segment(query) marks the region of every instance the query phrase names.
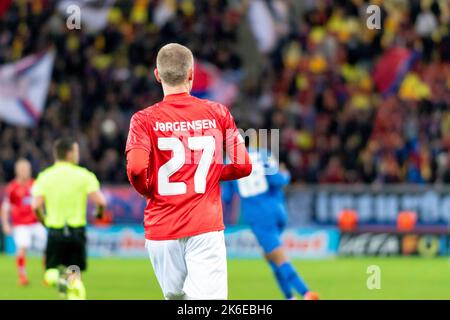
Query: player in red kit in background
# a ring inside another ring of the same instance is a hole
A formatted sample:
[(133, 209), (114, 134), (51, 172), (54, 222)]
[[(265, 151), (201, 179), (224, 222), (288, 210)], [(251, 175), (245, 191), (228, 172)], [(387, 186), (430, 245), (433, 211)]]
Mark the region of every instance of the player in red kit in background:
[[(43, 251), (46, 245), (46, 229), (39, 223), (37, 218), (31, 208), (31, 189), (33, 182), (31, 175), (31, 166), (28, 160), (24, 159), (19, 159), (15, 165), (15, 179), (8, 184), (6, 188), (6, 195), (3, 201), (1, 209), (2, 223), (4, 234), (13, 234), (16, 250), (16, 259), (19, 277), (19, 283), (22, 285), (28, 285), (28, 278), (26, 272), (26, 254), (33, 244), (37, 250)], [(10, 215), (11, 217), (11, 225), (10, 222)]]
[[(164, 93), (164, 100), (138, 112), (132, 116), (126, 148), (127, 172), (130, 182), (137, 191), (147, 198), (147, 205), (144, 213), (145, 243), (157, 278), (166, 299), (228, 299), (226, 254), (223, 230), (224, 229), (219, 181), (237, 179), (249, 175), (252, 169), (251, 163), (242, 138), (227, 107), (215, 102), (199, 99), (189, 95), (192, 87), (194, 61), (192, 53), (189, 49), (178, 44), (168, 44), (158, 51), (155, 73), (156, 80), (161, 83)], [(231, 163), (223, 164), (224, 149)]]

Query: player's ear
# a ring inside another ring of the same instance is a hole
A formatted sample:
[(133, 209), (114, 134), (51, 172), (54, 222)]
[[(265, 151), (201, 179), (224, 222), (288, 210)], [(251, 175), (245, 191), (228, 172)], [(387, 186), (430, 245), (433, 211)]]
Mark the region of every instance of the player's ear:
[(156, 67), (154, 70), (154, 75), (157, 81), (157, 82), (161, 83), (161, 79), (159, 75), (158, 69)]
[(193, 80), (194, 74), (193, 68), (192, 68), (188, 70), (188, 80), (191, 81)]

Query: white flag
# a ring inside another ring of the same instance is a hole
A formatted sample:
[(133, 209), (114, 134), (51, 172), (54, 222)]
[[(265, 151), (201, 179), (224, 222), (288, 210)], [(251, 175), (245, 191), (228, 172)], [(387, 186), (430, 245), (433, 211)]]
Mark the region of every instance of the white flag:
[(44, 109), (49, 87), (55, 55), (55, 51), (49, 51), (38, 54), (32, 55), (22, 59), (17, 62), (0, 66), (0, 119), (6, 122), (14, 125), (29, 126), (34, 126), (38, 121)]
[(278, 37), (275, 28), (275, 23), (271, 13), (268, 7), (266, 2), (261, 0), (254, 0), (250, 2), (248, 14), (248, 18), (251, 30), (256, 40), (258, 48), (262, 53), (270, 53), (275, 47), (278, 41)]

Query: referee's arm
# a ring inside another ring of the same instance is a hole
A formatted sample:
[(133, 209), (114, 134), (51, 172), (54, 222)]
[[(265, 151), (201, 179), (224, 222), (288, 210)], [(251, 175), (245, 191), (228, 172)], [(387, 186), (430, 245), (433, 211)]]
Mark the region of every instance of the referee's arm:
[(11, 234), (12, 231), (11, 226), (9, 222), (10, 209), (10, 205), (9, 200), (5, 197), (1, 206), (0, 209), (1, 222), (3, 233), (7, 235)]
[(89, 200), (93, 202), (96, 206), (97, 210), (96, 211), (96, 217), (97, 219), (101, 219), (103, 216), (104, 210), (107, 204), (106, 199), (103, 193), (99, 190), (92, 192), (89, 195)]
[(34, 196), (32, 199), (32, 204), (31, 204), (33, 212), (34, 212), (38, 220), (43, 224), (45, 224), (44, 205), (45, 201), (44, 196), (40, 195), (38, 196)]
[(95, 217), (98, 219), (102, 219), (105, 207), (106, 207), (107, 203), (106, 199), (104, 195), (100, 189), (100, 183), (94, 173), (88, 171), (86, 178), (86, 191), (88, 195), (89, 200), (96, 205), (96, 210)]
[(45, 225), (45, 221), (44, 208), (45, 203), (44, 192), (45, 188), (43, 185), (43, 183), (40, 175), (39, 174), (37, 178), (33, 184), (31, 191), (32, 196), (31, 207), (37, 218), (43, 225)]

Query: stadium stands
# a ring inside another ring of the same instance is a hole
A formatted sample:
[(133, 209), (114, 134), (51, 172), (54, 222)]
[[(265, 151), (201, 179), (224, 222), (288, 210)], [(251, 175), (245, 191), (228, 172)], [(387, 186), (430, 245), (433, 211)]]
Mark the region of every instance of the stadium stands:
[[(56, 7), (56, 0), (14, 1), (0, 19), (0, 66), (53, 46), (57, 54), (45, 111), (38, 126), (31, 128), (14, 127), (0, 121), (0, 179), (5, 182), (11, 178), (14, 159), (22, 155), (31, 159), (35, 170), (47, 166), (51, 160), (51, 140), (65, 131), (76, 132), (81, 143), (83, 164), (97, 173), (102, 182), (126, 183), (123, 153), (129, 119), (136, 110), (151, 104), (160, 98), (160, 91), (152, 76), (155, 54), (162, 44), (173, 41), (187, 44), (201, 60), (211, 62), (222, 70), (240, 70), (244, 72), (239, 94), (232, 108), (239, 125), (246, 127), (283, 128), (281, 156), (293, 173), (294, 181), (313, 183), (419, 183), (450, 182), (450, 110), (450, 62), (449, 5), (447, 1), (392, 0), (375, 2), (381, 5), (382, 29), (370, 31), (366, 25), (365, 1), (231, 1), (181, 1), (173, 8), (160, 6), (166, 1), (116, 1), (108, 13), (108, 25), (98, 33), (87, 33), (84, 29), (68, 31)], [(264, 10), (266, 20), (256, 22), (251, 19), (253, 10)], [(239, 50), (242, 45), (254, 47), (255, 59), (248, 58), (248, 50)], [(253, 43), (244, 43), (246, 29), (251, 34)], [(261, 34), (255, 23), (268, 32)]]

